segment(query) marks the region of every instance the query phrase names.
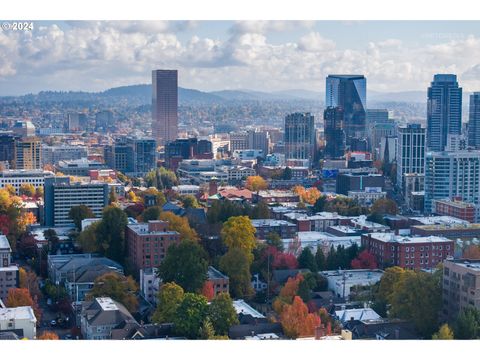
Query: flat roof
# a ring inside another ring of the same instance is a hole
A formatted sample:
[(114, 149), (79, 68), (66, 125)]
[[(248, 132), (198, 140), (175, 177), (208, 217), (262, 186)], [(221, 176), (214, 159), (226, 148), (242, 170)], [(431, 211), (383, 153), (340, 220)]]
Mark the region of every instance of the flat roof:
[(367, 235), (372, 238), (383, 242), (408, 243), (412, 244), (419, 243), (426, 243), (449, 242), (454, 242), (446, 237), (436, 236), (417, 236), (419, 237), (411, 236), (407, 236), (395, 235), (395, 233), (372, 233)]
[(96, 301), (101, 307), (103, 311), (114, 311), (119, 310), (119, 309), (115, 302), (109, 297), (101, 297), (95, 299)]
[(32, 307), (28, 306), (20, 306), (22, 307), (6, 308), (0, 308), (0, 320), (3, 321), (8, 321), (13, 319), (18, 320), (27, 320), (36, 321), (36, 318), (33, 311)]
[(146, 224), (130, 224), (126, 226), (129, 228), (137, 234), (140, 235), (176, 235), (180, 234), (176, 231), (149, 231), (148, 227), (148, 223), (144, 223)]
[(457, 218), (451, 216), (447, 216), (443, 215), (445, 216), (430, 216), (414, 217), (410, 217), (410, 219), (417, 221), (424, 225), (443, 224), (469, 224), (469, 222), (468, 221)]
[(295, 227), (297, 226), (293, 223), (289, 222), (285, 220), (267, 219), (253, 219), (255, 220), (251, 220), (251, 222), (254, 227), (269, 226), (291, 226)]
[(457, 259), (456, 259), (454, 260), (445, 260), (448, 262), (454, 263), (459, 266), (470, 269), (476, 272), (479, 272), (480, 274), (480, 260)]

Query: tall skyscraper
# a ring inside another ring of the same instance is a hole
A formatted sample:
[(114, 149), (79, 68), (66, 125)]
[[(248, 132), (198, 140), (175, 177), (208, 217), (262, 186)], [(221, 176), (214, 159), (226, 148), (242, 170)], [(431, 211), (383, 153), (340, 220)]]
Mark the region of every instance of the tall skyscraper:
[(325, 157), (331, 159), (335, 159), (340, 158), (344, 155), (346, 142), (343, 122), (344, 114), (343, 109), (339, 107), (328, 107), (324, 112), (324, 123), (325, 151)]
[(476, 149), (480, 149), (480, 92), (476, 92), (470, 95), (469, 113), (468, 134), (468, 145)]
[(478, 208), (480, 204), (480, 151), (473, 151), (462, 150), (458, 151), (427, 152), (425, 162), (425, 213), (432, 213), (432, 200), (437, 199), (452, 199), (452, 197), (460, 197), (463, 201), (475, 204)]
[(387, 109), (367, 109), (366, 114), (366, 130), (369, 150), (371, 151), (375, 159), (377, 159), (382, 156), (380, 156), (380, 145), (382, 138), (396, 135), (396, 125), (394, 121), (389, 118), (389, 113)]
[(347, 147), (351, 150), (360, 150), (355, 148), (360, 143), (359, 139), (364, 139), (366, 135), (366, 78), (362, 75), (329, 75), (326, 79), (326, 89), (325, 108), (341, 108), (343, 112), (343, 129), (345, 133)]
[(42, 169), (42, 160), (41, 141), (39, 138), (32, 136), (34, 137), (26, 137), (19, 139), (15, 143), (15, 152), (14, 165), (15, 169), (27, 169), (25, 170)]
[(315, 138), (314, 116), (309, 113), (294, 113), (286, 116), (285, 121), (285, 151), (286, 159), (307, 159), (311, 161), (313, 160), (315, 149), (315, 144), (316, 136)]
[(178, 133), (178, 74), (177, 70), (152, 70), (152, 132), (153, 136), (157, 141), (157, 145), (165, 145), (167, 142), (176, 140)]
[[(422, 180), (424, 172), (425, 148), (425, 128), (422, 128), (420, 124), (410, 124), (398, 128), (397, 157), (397, 186), (401, 189), (405, 189), (405, 174), (415, 174), (420, 175)], [(424, 185), (420, 184), (420, 188)]]
[(433, 81), (428, 89), (427, 116), (427, 146), (430, 151), (444, 151), (447, 144), (447, 134), (461, 134), (462, 89), (458, 85), (456, 74), (436, 74)]

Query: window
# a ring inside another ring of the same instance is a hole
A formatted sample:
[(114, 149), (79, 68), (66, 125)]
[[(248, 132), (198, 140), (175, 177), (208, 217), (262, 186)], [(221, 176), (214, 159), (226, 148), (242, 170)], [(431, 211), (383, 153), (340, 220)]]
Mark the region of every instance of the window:
[(420, 251), (424, 251), (424, 247), (422, 247), (424, 246), (420, 247)]
[(450, 250), (450, 245), (446, 245), (446, 250)]
[(409, 247), (406, 247), (406, 252), (409, 252)]

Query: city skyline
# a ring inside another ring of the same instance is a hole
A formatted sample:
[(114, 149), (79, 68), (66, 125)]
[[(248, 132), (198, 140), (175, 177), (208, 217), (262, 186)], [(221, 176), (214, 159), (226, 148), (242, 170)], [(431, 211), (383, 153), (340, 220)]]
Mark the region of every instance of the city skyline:
[[(465, 92), (480, 90), (478, 59), (480, 55), (480, 33), (473, 22), (438, 21), (428, 22), (397, 21), (385, 23), (380, 21), (345, 22), (337, 21), (154, 21), (36, 21), (31, 32), (0, 32), (0, 49), (3, 54), (0, 58), (0, 95), (19, 95), (46, 90), (99, 91), (118, 86), (149, 82), (149, 72), (156, 68), (174, 68), (180, 70), (179, 86), (206, 91), (229, 89), (248, 89), (262, 91), (301, 89), (322, 92), (326, 75), (338, 73), (366, 75), (372, 91), (418, 91), (426, 88), (435, 73), (455, 73)], [(467, 52), (469, 56), (456, 56)]]

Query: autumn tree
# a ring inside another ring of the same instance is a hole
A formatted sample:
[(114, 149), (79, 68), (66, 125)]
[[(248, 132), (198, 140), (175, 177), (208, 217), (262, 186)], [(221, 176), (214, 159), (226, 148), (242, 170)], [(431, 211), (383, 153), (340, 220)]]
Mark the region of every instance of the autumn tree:
[(182, 301), (176, 311), (174, 319), (175, 327), (175, 332), (190, 339), (197, 339), (200, 335), (200, 330), (208, 314), (208, 305), (207, 300), (204, 296), (191, 293), (186, 293)]
[(255, 235), (256, 231), (252, 224), (250, 219), (246, 216), (236, 216), (228, 219), (224, 224), (221, 231), (221, 236), (223, 241), (229, 250), (232, 249), (237, 248), (243, 251), (246, 255), (251, 263), (253, 259), (252, 252), (257, 243)]
[(433, 334), (432, 339), (435, 340), (453, 340), (454, 338), (454, 334), (452, 330), (449, 326), (448, 324), (443, 324), (435, 334)]
[(219, 264), (220, 270), (229, 276), (229, 285), (230, 291), (234, 298), (247, 298), (252, 296), (254, 292), (251, 283), (250, 263), (250, 259), (242, 249), (233, 247), (227, 253), (220, 258)]
[(299, 195), (301, 201), (308, 204), (313, 205), (314, 205), (321, 195), (320, 191), (316, 188), (310, 188), (306, 189), (302, 186), (298, 185), (294, 187), (293, 188), (292, 190), (295, 194)]
[(220, 293), (212, 300), (208, 310), (208, 316), (214, 328), (217, 335), (227, 335), (230, 327), (239, 323), (237, 314), (235, 309), (233, 305), (233, 301), (228, 293)]
[(23, 183), (22, 185), (21, 183), (19, 190), (19, 194), (22, 195), (29, 197), (33, 197), (35, 194), (35, 189), (34, 185), (27, 183)]
[(59, 338), (57, 334), (53, 332), (49, 331), (43, 331), (42, 334), (37, 337), (37, 340), (59, 340)]
[(179, 245), (173, 244), (169, 246), (165, 257), (158, 269), (158, 273), (161, 279), (165, 282), (174, 282), (179, 285), (187, 292), (197, 292), (202, 288), (207, 276), (208, 264), (206, 251), (195, 241), (189, 240), (182, 240)]
[(285, 305), (292, 304), (294, 297), (297, 296), (300, 284), (304, 279), (303, 275), (299, 273), (294, 277), (290, 277), (285, 284), (281, 289), (279, 295), (275, 300), (273, 304), (273, 309), (277, 314), (281, 314)]
[(257, 192), (261, 190), (266, 190), (268, 187), (268, 185), (265, 179), (264, 179), (260, 176), (248, 176), (246, 180), (245, 187), (250, 190), (254, 192)]
[(182, 240), (192, 240), (196, 241), (199, 239), (198, 235), (195, 230), (190, 227), (189, 223), (187, 218), (178, 216), (169, 211), (165, 211), (160, 214), (159, 219), (165, 221), (169, 222), (169, 230), (173, 231), (177, 231), (179, 233)]
[(38, 322), (40, 322), (42, 313), (40, 308), (37, 303), (32, 297), (28, 289), (24, 288), (9, 288), (7, 298), (5, 302), (6, 307), (11, 308), (24, 306), (28, 306), (32, 307), (36, 318)]
[(207, 280), (204, 284), (201, 291), (201, 294), (206, 297), (208, 301), (210, 301), (215, 297), (215, 293), (213, 281)]
[(285, 305), (280, 316), (280, 321), (285, 334), (288, 337), (294, 339), (301, 336), (314, 336), (315, 328), (320, 325), (320, 317), (316, 314), (308, 312), (308, 308), (299, 296), (295, 296), (291, 305)]
[(157, 297), (158, 300), (156, 309), (151, 319), (156, 323), (166, 323), (173, 322), (174, 320), (177, 309), (183, 301), (184, 295), (184, 290), (180, 286), (173, 282), (163, 283), (160, 288)]
[(81, 221), (87, 218), (93, 218), (96, 216), (95, 215), (91, 209), (85, 205), (81, 205), (75, 206), (71, 207), (71, 208), (68, 215), (69, 217), (74, 223), (77, 229), (80, 230), (81, 228)]
[(371, 207), (370, 211), (373, 214), (388, 215), (386, 214), (392, 215), (396, 215), (398, 212), (398, 207), (395, 201), (391, 199), (386, 198), (382, 198), (375, 201)]
[(19, 287), (22, 288), (27, 289), (30, 293), (33, 299), (36, 300), (40, 299), (42, 295), (40, 290), (37, 275), (32, 271), (26, 270), (22, 267), (20, 267), (19, 270)]
[(357, 258), (353, 259), (351, 262), (351, 267), (354, 269), (377, 269), (378, 267), (377, 263), (375, 259), (375, 256), (368, 251), (369, 250), (365, 250), (361, 252), (360, 252)]
[(138, 291), (138, 287), (134, 279), (130, 276), (126, 277), (116, 272), (109, 272), (97, 277), (94, 282), (94, 286), (88, 294), (88, 299), (99, 297), (109, 297), (121, 303), (131, 312), (136, 312), (138, 308), (138, 301), (135, 293)]
[(11, 196), (15, 196), (16, 195), (16, 191), (15, 187), (11, 184), (6, 184), (4, 188)]

